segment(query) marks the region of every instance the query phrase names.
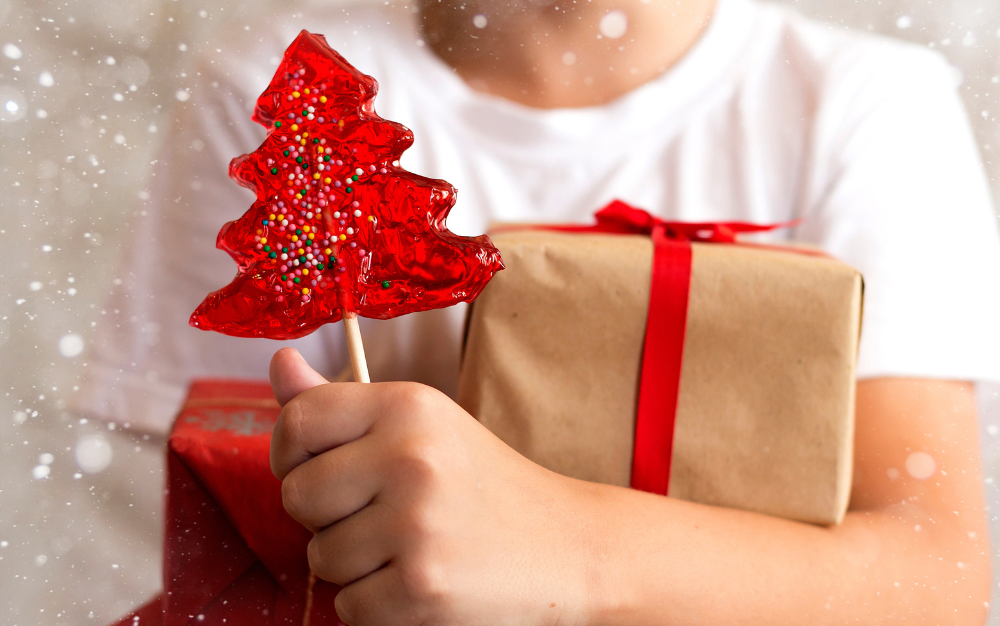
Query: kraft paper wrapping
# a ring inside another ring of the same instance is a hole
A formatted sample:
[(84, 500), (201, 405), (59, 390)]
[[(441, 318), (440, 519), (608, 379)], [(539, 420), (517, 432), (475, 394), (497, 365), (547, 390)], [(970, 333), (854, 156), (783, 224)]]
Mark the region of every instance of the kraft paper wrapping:
[[(669, 490), (671, 497), (821, 524), (839, 523), (847, 509), (851, 483), (856, 353), (861, 319), (862, 281), (859, 272), (831, 258), (752, 246), (692, 243), (692, 274)], [(639, 377), (650, 288), (653, 247), (649, 237), (634, 235), (574, 234), (524, 229), (492, 236), (508, 268), (495, 277), (471, 309), (459, 391), (459, 403), (510, 446), (546, 468), (577, 479), (629, 486)]]

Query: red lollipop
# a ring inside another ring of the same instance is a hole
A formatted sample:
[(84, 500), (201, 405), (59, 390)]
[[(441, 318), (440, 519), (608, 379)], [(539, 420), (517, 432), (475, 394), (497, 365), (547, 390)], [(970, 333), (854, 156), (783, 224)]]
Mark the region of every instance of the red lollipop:
[(303, 31), (286, 51), (272, 82), (258, 100), (253, 119), (268, 129), (267, 138), (255, 152), (232, 160), (229, 176), (256, 193), (257, 200), (239, 220), (225, 224), (217, 237), (217, 247), (229, 253), (238, 264), (238, 275), (228, 286), (209, 295), (190, 317), (191, 326), (235, 336), (292, 339), (311, 333), (321, 325), (357, 315), (382, 319), (474, 300), (503, 264), (499, 253), (487, 237), (459, 237), (446, 229), (445, 220), (456, 199), (456, 190), (446, 181), (428, 179), (400, 169), (398, 158), (414, 142), (411, 130), (379, 117), (372, 106), (378, 85), (328, 46), (323, 36)]

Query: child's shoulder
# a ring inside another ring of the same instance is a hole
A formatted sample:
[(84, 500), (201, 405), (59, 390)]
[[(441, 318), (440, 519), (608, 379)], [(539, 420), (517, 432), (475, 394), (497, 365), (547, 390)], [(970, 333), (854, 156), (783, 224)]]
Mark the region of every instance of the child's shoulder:
[(763, 54), (769, 54), (772, 62), (788, 65), (809, 73), (813, 81), (826, 84), (859, 82), (868, 83), (875, 81), (891, 85), (903, 83), (923, 82), (944, 78), (954, 86), (961, 80), (958, 71), (936, 50), (890, 37), (854, 29), (806, 17), (792, 7), (749, 0), (734, 0), (754, 3), (759, 16), (755, 44)]
[(839, 120), (835, 124), (858, 118), (877, 107), (919, 102), (937, 102), (953, 97), (962, 75), (938, 51), (900, 40), (805, 17), (792, 7), (753, 0), (719, 0), (720, 12), (727, 4), (731, 15), (742, 11), (746, 42), (738, 57), (734, 82), (742, 86), (741, 95), (756, 94), (767, 101), (768, 106), (792, 108), (810, 117)]
[(411, 30), (412, 16), (392, 6), (386, 7), (364, 2), (343, 4), (314, 3), (279, 15), (261, 15), (253, 19), (224, 27), (212, 37), (213, 42), (200, 53), (197, 63), (205, 71), (224, 77), (238, 77), (248, 94), (258, 94), (269, 82), (286, 48), (303, 29), (324, 36), (330, 45), (360, 70), (369, 74), (376, 74), (382, 58), (407, 29)]

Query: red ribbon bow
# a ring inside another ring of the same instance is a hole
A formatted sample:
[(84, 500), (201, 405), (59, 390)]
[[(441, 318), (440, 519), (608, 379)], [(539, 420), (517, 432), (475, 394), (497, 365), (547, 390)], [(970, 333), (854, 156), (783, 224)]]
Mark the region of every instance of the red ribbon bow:
[(597, 225), (586, 229), (602, 232), (625, 234), (650, 234), (654, 239), (663, 238), (670, 240), (709, 243), (735, 243), (737, 235), (742, 233), (763, 232), (794, 225), (798, 222), (763, 225), (744, 222), (705, 222), (699, 223), (662, 220), (641, 209), (633, 207), (619, 200), (615, 200), (595, 214)]
[(643, 355), (635, 433), (635, 441), (631, 482), (633, 488), (664, 495), (668, 492), (676, 412), (685, 337), (692, 254), (690, 243), (735, 243), (739, 233), (768, 231), (796, 224), (795, 222), (767, 225), (737, 222), (697, 223), (666, 221), (617, 200), (595, 214), (597, 225), (586, 227), (564, 227), (559, 230), (651, 235), (654, 245), (651, 290)]

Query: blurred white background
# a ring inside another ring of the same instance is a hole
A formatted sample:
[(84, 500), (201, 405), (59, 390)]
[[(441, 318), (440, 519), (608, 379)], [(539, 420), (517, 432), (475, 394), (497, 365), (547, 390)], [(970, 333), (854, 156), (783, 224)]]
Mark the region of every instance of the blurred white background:
[[(128, 223), (146, 189), (147, 177), (165, 120), (179, 101), (197, 107), (199, 94), (189, 90), (188, 65), (201, 47), (225, 49), (225, 42), (213, 40), (213, 30), (224, 23), (252, 23), (271, 12), (294, 12), (295, 3), (263, 0), (0, 0), (0, 248), (5, 251), (0, 267), (0, 555), (0, 625), (63, 624), (107, 624), (160, 589), (160, 523), (163, 441), (103, 424), (85, 423), (62, 408), (87, 363), (89, 330), (100, 316), (103, 297), (117, 280), (114, 271), (120, 241), (129, 236)], [(837, 24), (898, 37), (942, 51), (952, 62), (998, 198), (1000, 163), (993, 155), (1000, 144), (1000, 3), (993, 0), (854, 0), (791, 0), (803, 13)], [(1000, 545), (1000, 386), (981, 386), (983, 454), (995, 547)], [(1000, 587), (994, 582), (994, 606), (1000, 604)], [(994, 547), (994, 570), (1000, 572), (999, 551)], [(1000, 611), (994, 611), (992, 625), (1000, 626)]]

